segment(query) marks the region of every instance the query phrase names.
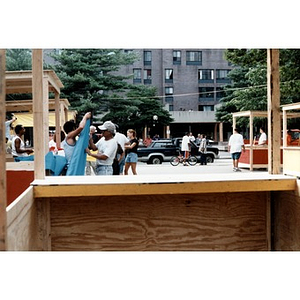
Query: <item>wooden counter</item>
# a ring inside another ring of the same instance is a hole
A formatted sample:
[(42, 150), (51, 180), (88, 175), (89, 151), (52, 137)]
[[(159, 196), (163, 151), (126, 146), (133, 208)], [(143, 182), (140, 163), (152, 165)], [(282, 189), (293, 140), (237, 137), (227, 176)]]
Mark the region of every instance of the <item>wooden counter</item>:
[[(44, 180), (36, 180), (30, 185), (35, 201), (29, 200), (34, 209), (29, 213), (37, 216), (36, 223), (38, 234), (31, 223), (33, 237), (38, 235), (39, 239), (34, 245), (38, 250), (71, 251), (104, 251), (108, 250), (127, 251), (153, 251), (246, 250), (271, 250), (271, 194), (275, 191), (294, 191), (296, 187), (296, 180), (287, 176), (277, 175), (245, 173), (235, 174), (191, 175), (187, 176), (165, 175), (150, 176), (146, 175), (132, 176), (98, 176), (48, 177)], [(29, 206), (17, 201), (13, 210), (19, 205)], [(9, 245), (14, 249), (14, 244)]]

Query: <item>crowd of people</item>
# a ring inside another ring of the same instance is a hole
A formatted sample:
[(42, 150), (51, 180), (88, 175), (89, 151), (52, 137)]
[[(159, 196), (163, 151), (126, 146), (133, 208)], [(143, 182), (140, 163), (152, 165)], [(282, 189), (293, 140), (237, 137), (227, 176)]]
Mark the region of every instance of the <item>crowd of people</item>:
[[(127, 136), (117, 131), (118, 126), (110, 121), (105, 121), (102, 126), (98, 126), (99, 133), (96, 133), (97, 129), (94, 125), (90, 125), (88, 143), (83, 150), (87, 155), (85, 163), (85, 175), (92, 175), (93, 172), (96, 175), (127, 175), (131, 169), (132, 174), (137, 175), (137, 169), (136, 167), (138, 158), (137, 153), (139, 142), (136, 136), (136, 131), (132, 129), (127, 129)], [(61, 131), (61, 148), (58, 150), (53, 131), (49, 136), (49, 151), (59, 155), (63, 155), (66, 159), (66, 165), (61, 174), (66, 175), (68, 169), (72, 163), (72, 159), (76, 145), (84, 128), (87, 124), (87, 120), (91, 119), (91, 112), (85, 114), (78, 127), (74, 121), (66, 121), (63, 127), (64, 131)], [(33, 154), (34, 150), (25, 143), (23, 138), (26, 130), (23, 125), (19, 124), (13, 128), (13, 123), (16, 119), (14, 116), (12, 119), (7, 118), (5, 123), (6, 129), (6, 141), (7, 153), (12, 154), (13, 158), (25, 157)], [(13, 129), (15, 134), (11, 134)]]
[[(137, 175), (137, 165), (138, 159), (137, 150), (141, 141), (137, 140), (136, 131), (128, 128), (126, 136), (118, 131), (118, 126), (110, 121), (105, 121), (102, 126), (98, 126), (99, 133), (94, 125), (90, 125), (88, 143), (83, 151), (87, 154), (85, 169), (85, 175), (128, 175), (130, 169), (133, 175)], [(26, 157), (33, 154), (34, 150), (23, 139), (25, 128), (21, 124), (15, 125), (14, 130), (15, 134), (11, 134), (16, 117), (14, 115), (11, 119), (7, 118), (5, 122), (6, 132), (6, 141), (7, 153), (11, 153), (14, 158), (18, 157)], [(61, 154), (65, 156), (67, 162), (64, 171), (61, 175), (65, 175), (70, 164), (78, 138), (91, 117), (91, 113), (87, 112), (77, 127), (74, 121), (67, 121), (63, 127), (64, 131), (61, 131), (61, 146), (63, 150)], [(184, 165), (187, 165), (187, 160), (191, 152), (191, 141), (197, 145), (200, 156), (200, 165), (207, 165), (206, 157), (208, 142), (205, 134), (198, 134), (196, 138), (191, 132), (186, 132), (182, 139), (181, 149)], [(244, 138), (236, 127), (229, 139), (228, 146), (228, 150), (233, 161), (233, 172), (240, 172), (239, 161), (242, 151), (245, 151)], [(261, 126), (259, 136), (254, 139), (253, 145), (263, 146), (267, 145), (267, 135)], [(158, 135), (154, 135), (152, 139), (149, 134), (141, 143), (147, 148), (155, 139), (159, 139)], [(49, 150), (58, 152), (55, 140), (55, 135), (51, 134), (49, 142)]]

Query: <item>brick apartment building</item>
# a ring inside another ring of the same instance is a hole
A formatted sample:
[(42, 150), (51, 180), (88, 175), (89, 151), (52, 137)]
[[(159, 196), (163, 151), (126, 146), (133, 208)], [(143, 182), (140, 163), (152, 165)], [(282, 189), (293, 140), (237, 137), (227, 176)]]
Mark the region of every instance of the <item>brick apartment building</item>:
[[(124, 49), (125, 52), (133, 51), (139, 59), (130, 65), (122, 66), (117, 73), (124, 75), (132, 75), (130, 82), (136, 84), (152, 85), (156, 87), (158, 95), (162, 103), (175, 120), (166, 128), (161, 128), (157, 125), (147, 129), (150, 135), (158, 134), (162, 137), (173, 137), (182, 136), (185, 131), (192, 131), (194, 135), (201, 133), (205, 133), (216, 141), (220, 141), (227, 140), (231, 132), (231, 128), (220, 123), (215, 120), (215, 111), (220, 99), (223, 95), (222, 91), (222, 87), (230, 82), (227, 76), (228, 72), (234, 67), (224, 58), (224, 49), (182, 49)], [(45, 49), (46, 56), (49, 51), (58, 51)]]
[[(224, 128), (223, 125), (215, 120), (215, 111), (220, 99), (223, 95), (222, 91), (222, 87), (230, 82), (227, 76), (228, 72), (233, 68), (230, 64), (224, 57), (224, 49), (127, 49), (123, 51), (134, 51), (140, 59), (131, 65), (122, 67), (118, 73), (125, 75), (132, 75), (132, 83), (137, 84), (151, 85), (155, 86), (162, 103), (171, 114), (175, 120), (168, 129), (162, 129), (157, 133), (163, 136), (179, 136), (183, 135), (185, 131), (192, 131), (195, 135), (199, 133), (205, 133), (213, 139), (217, 141), (227, 139), (229, 134), (231, 134), (231, 128)], [(151, 129), (152, 132), (158, 128)]]

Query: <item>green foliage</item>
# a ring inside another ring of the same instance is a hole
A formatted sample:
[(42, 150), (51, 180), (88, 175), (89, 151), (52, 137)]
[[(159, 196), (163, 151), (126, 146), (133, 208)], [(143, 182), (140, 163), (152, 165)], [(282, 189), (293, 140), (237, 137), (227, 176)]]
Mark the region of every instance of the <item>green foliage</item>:
[[(224, 122), (232, 122), (232, 118), (231, 113), (234, 112), (252, 110), (267, 111), (267, 53), (266, 49), (227, 49), (225, 55), (227, 60), (239, 67), (230, 72), (229, 76), (233, 81), (233, 83), (224, 87), (225, 97), (221, 99), (222, 106), (216, 110), (216, 120)], [(280, 49), (280, 81), (281, 105), (299, 101), (300, 85), (300, 50), (296, 49)], [(243, 118), (239, 118), (238, 122), (241, 127), (245, 126)], [(259, 120), (255, 120), (256, 123), (262, 122)]]
[(32, 63), (31, 50), (29, 49), (7, 49), (6, 52), (6, 70), (9, 71), (32, 70)]
[(87, 111), (92, 111), (93, 115), (103, 112), (106, 108), (105, 100), (109, 97), (108, 95), (112, 90), (114, 93), (124, 92), (129, 86), (125, 80), (129, 77), (114, 75), (112, 71), (117, 71), (121, 65), (125, 65), (133, 62), (135, 57), (132, 53), (126, 54), (120, 50), (104, 49), (65, 49), (59, 54), (52, 55), (58, 63), (52, 67), (58, 75), (64, 85), (62, 92), (62, 97), (66, 97), (69, 101), (72, 108), (76, 110), (81, 114)]
[(108, 109), (109, 107), (109, 112), (104, 116), (103, 121), (110, 120), (119, 125), (120, 131), (124, 132), (129, 128), (134, 128), (141, 136), (142, 130), (145, 126), (151, 126), (153, 123), (153, 116), (157, 114), (158, 118), (157, 125), (167, 125), (173, 121), (169, 112), (164, 109), (160, 101), (158, 101), (156, 94), (156, 88), (142, 85), (133, 85), (128, 93), (127, 93), (125, 98), (119, 98), (117, 95), (113, 95), (109, 100)]

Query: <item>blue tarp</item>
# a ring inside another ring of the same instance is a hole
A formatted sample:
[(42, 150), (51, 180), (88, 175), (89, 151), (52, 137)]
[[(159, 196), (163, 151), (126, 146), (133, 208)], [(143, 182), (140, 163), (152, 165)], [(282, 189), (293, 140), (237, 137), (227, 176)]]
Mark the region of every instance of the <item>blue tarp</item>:
[(85, 150), (88, 146), (89, 140), (90, 124), (90, 120), (89, 118), (86, 122), (84, 129), (82, 130), (78, 139), (75, 146), (74, 151), (72, 155), (66, 175), (69, 176), (84, 175), (85, 173), (86, 159), (86, 154)]
[(51, 171), (51, 175), (58, 176), (61, 174), (67, 164), (67, 160), (64, 156), (58, 155), (54, 155), (53, 152), (48, 152), (45, 157), (45, 169)]

